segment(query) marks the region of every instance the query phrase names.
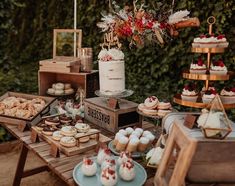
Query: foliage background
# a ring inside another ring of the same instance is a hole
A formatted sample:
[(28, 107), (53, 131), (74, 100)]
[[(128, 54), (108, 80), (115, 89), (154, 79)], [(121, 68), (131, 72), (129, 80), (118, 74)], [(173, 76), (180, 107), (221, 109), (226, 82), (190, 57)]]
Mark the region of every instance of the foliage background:
[[(235, 50), (235, 13), (235, 2), (232, 0), (183, 0), (179, 1), (175, 1), (174, 11), (181, 9), (187, 9), (191, 11), (191, 16), (197, 16), (201, 22), (200, 28), (188, 28), (181, 31), (179, 37), (169, 42), (163, 47), (153, 45), (140, 49), (129, 49), (128, 44), (124, 43), (123, 49), (125, 53), (126, 69), (126, 87), (135, 91), (135, 93), (130, 99), (140, 103), (147, 96), (156, 94), (159, 98), (172, 100), (174, 94), (181, 91), (185, 82), (181, 76), (181, 69), (188, 68), (194, 54), (190, 53), (190, 48), (194, 37), (201, 33), (206, 33), (208, 29), (206, 21), (208, 17), (212, 15), (216, 17), (217, 21), (214, 29), (218, 32), (225, 33), (229, 43), (229, 49), (222, 55), (226, 65), (229, 70), (235, 70), (234, 64), (235, 60), (234, 52)], [(73, 28), (73, 0), (0, 0), (0, 7), (0, 94), (10, 90), (31, 93), (38, 93), (37, 81), (38, 61), (44, 59), (52, 57), (52, 36), (54, 28)], [(100, 49), (99, 44), (102, 40), (102, 34), (96, 26), (101, 17), (101, 12), (108, 9), (108, 0), (78, 0), (78, 28), (83, 29), (83, 46), (92, 47), (94, 51), (95, 60)], [(171, 5), (171, 1), (155, 0), (147, 0), (144, 2), (151, 4), (161, 2)], [(229, 82), (217, 82), (216, 85), (220, 90), (224, 85), (224, 83), (234, 83), (234, 78)], [(131, 2), (127, 0), (117, 0), (118, 4), (123, 5)]]

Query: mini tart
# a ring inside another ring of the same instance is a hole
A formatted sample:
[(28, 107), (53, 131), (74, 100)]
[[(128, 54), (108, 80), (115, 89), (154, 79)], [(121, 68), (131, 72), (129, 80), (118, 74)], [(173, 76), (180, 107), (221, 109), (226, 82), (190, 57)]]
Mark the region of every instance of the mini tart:
[(60, 140), (60, 144), (63, 146), (68, 147), (72, 147), (76, 146), (76, 139), (74, 137), (70, 137), (66, 136), (64, 138), (63, 136)]
[(53, 131), (52, 137), (54, 140), (59, 141), (63, 136), (60, 131), (55, 131), (54, 133)]
[(46, 118), (48, 119), (44, 119), (46, 120), (44, 121), (46, 125), (59, 125), (60, 123), (59, 119), (57, 118)]
[(65, 126), (61, 128), (61, 134), (67, 136), (75, 136), (77, 133), (76, 129), (72, 126)]
[(72, 117), (66, 116), (65, 114), (60, 116), (59, 115), (59, 119), (62, 124), (67, 124), (72, 122)]
[(88, 124), (84, 123), (78, 123), (75, 125), (75, 129), (76, 128), (78, 132), (88, 132), (90, 128), (90, 126)]
[(155, 96), (151, 96), (147, 98), (146, 98), (144, 102), (144, 104), (147, 108), (148, 106), (148, 109), (152, 109), (156, 108), (159, 102), (158, 98)]
[(53, 132), (57, 130), (58, 129), (56, 129), (52, 127), (46, 126), (48, 127), (44, 127), (42, 131), (43, 134), (48, 136), (52, 136)]

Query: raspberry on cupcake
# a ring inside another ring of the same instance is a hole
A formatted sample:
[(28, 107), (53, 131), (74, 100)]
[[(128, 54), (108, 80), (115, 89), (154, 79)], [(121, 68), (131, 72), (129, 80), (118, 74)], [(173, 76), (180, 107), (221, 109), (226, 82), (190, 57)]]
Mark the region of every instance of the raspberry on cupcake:
[(227, 104), (231, 104), (235, 103), (235, 88), (234, 86), (232, 87), (225, 87), (225, 88), (221, 90), (220, 95), (220, 96), (222, 103)]
[(211, 89), (206, 91), (205, 92), (202, 97), (203, 104), (204, 103), (210, 103), (215, 97), (217, 93), (215, 89)]
[(215, 60), (213, 61), (210, 68), (210, 74), (222, 75), (226, 75), (228, 71), (226, 66), (225, 66), (224, 62), (221, 58), (217, 60)]
[(187, 101), (196, 102), (198, 97), (198, 94), (196, 90), (196, 85), (194, 83), (190, 83), (186, 85), (185, 85), (181, 95), (182, 100)]
[(207, 69), (206, 66), (203, 61), (201, 57), (200, 58), (199, 56), (197, 60), (193, 60), (192, 64), (190, 66), (190, 73), (201, 74), (205, 74)]

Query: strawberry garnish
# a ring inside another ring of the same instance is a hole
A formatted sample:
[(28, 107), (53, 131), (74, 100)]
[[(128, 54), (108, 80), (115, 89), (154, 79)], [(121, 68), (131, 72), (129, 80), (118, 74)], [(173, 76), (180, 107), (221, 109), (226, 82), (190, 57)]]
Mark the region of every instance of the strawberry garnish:
[(207, 37), (203, 34), (202, 34), (199, 36), (201, 39)]
[(202, 59), (200, 58), (199, 57), (197, 62), (198, 66), (203, 66), (203, 64), (204, 64)]
[(232, 90), (230, 91), (235, 92), (235, 87), (230, 89)]
[(221, 34), (217, 36), (218, 41), (220, 39), (226, 38), (224, 37), (226, 36)]

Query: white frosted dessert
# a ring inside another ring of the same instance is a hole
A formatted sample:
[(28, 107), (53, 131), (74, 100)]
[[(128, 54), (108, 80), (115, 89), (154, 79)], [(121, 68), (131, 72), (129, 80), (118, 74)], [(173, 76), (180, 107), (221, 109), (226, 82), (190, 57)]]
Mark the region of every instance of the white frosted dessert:
[(97, 164), (92, 160), (88, 158), (84, 158), (83, 161), (82, 168), (81, 166), (82, 173), (86, 176), (92, 176), (96, 174), (97, 170)]
[(220, 96), (222, 103), (227, 104), (231, 104), (235, 103), (235, 88), (225, 88), (221, 90), (220, 95)]
[(130, 181), (134, 179), (136, 175), (135, 170), (134, 164), (132, 159), (129, 158), (126, 162), (122, 163), (119, 170), (119, 174), (122, 179), (126, 181)]
[(74, 137), (64, 136), (66, 137), (62, 137), (60, 140), (60, 144), (66, 147), (72, 147), (76, 146), (76, 139)]
[(119, 138), (124, 137), (124, 135), (123, 134), (118, 132), (118, 134), (117, 132), (113, 141), (113, 146), (116, 146)]
[(102, 162), (106, 160), (111, 158), (111, 153), (109, 149), (107, 148), (100, 148), (97, 156), (97, 162), (100, 166), (102, 163)]
[(131, 135), (134, 130), (133, 128), (129, 127), (124, 130), (126, 131), (128, 136)]
[(149, 159), (148, 163), (152, 165), (159, 165), (164, 151), (164, 149), (160, 147), (156, 147), (156, 148), (150, 150), (152, 151), (149, 151), (147, 155), (150, 159)]
[(126, 149), (128, 152), (135, 152), (137, 150), (137, 146), (138, 146), (140, 140), (137, 138), (131, 138), (129, 141), (129, 142)]
[(112, 159), (107, 159), (104, 161), (103, 161), (101, 165), (101, 169), (106, 169), (104, 168), (110, 167), (115, 170), (117, 169), (116, 162), (116, 160), (111, 158)]
[(65, 126), (61, 128), (61, 134), (65, 136), (75, 136), (77, 134), (77, 130), (72, 126)]
[(138, 147), (138, 151), (143, 152), (146, 150), (150, 142), (150, 139), (146, 137), (141, 137), (140, 140)]
[(122, 151), (124, 152), (121, 152), (119, 157), (118, 160), (117, 159), (119, 165), (120, 165), (128, 160), (131, 156), (131, 154), (130, 153), (126, 151), (127, 152)]
[(215, 92), (217, 91), (212, 89), (207, 91), (203, 94), (202, 99), (203, 103), (207, 103), (206, 104), (211, 102), (215, 97), (217, 93)]
[(156, 108), (159, 102), (158, 98), (155, 96), (149, 96), (149, 97), (145, 99), (144, 104), (148, 109), (152, 109)]
[(210, 73), (211, 74), (222, 75), (226, 75), (228, 71), (227, 68), (224, 63), (222, 59), (221, 59), (217, 61), (215, 61), (211, 64)]
[(100, 179), (101, 183), (105, 186), (112, 186), (116, 185), (116, 184), (118, 180), (118, 178), (116, 170), (110, 167), (108, 167), (104, 168), (101, 172), (101, 176)]
[(195, 89), (195, 85), (194, 84), (190, 84), (185, 86), (184, 87), (184, 88), (181, 95), (182, 100), (186, 101), (195, 102), (197, 101), (198, 95), (198, 94)]
[(203, 62), (203, 60), (199, 57), (197, 61), (193, 61), (193, 63), (191, 63), (190, 68), (190, 73), (199, 74), (205, 74), (207, 70), (206, 66)]
[(126, 130), (122, 129), (120, 129), (119, 132), (120, 133), (124, 135), (125, 136), (129, 135), (128, 134), (128, 132)]
[(54, 133), (53, 131), (52, 137), (54, 140), (59, 141), (63, 136), (60, 131), (55, 131)]
[(99, 54), (98, 56), (99, 62), (99, 77), (100, 89), (101, 93), (106, 94), (111, 94), (109, 95), (115, 94), (119, 94), (125, 90), (125, 73), (124, 58), (124, 54), (121, 50), (114, 48), (108, 50), (106, 49), (102, 49)]
[(116, 146), (116, 150), (119, 151), (124, 151), (125, 150), (129, 140), (126, 136), (121, 137), (119, 138)]
[(135, 131), (139, 133), (140, 137), (142, 135), (143, 131), (143, 129), (141, 128), (136, 128)]
[(75, 128), (76, 128), (78, 132), (85, 132), (85, 133), (89, 131), (90, 127), (88, 124), (84, 123), (76, 123)]

